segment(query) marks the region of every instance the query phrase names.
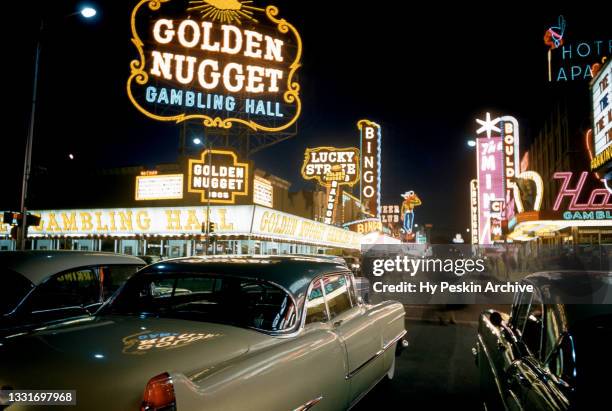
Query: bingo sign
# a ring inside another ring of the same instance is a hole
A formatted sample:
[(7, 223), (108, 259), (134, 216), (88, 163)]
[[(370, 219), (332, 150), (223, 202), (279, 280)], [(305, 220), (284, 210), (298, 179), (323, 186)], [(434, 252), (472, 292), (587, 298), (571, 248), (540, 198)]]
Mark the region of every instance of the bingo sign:
[(203, 202), (231, 204), (235, 204), (235, 197), (248, 195), (249, 167), (247, 163), (242, 163), (238, 162), (236, 153), (230, 150), (207, 149), (202, 152), (200, 158), (196, 159), (189, 159), (188, 163), (189, 179), (188, 191), (191, 193), (199, 193)]
[(381, 187), (381, 127), (377, 124), (368, 120), (360, 120), (357, 125), (360, 131), (361, 161), (361, 187), (360, 191), (361, 203), (365, 213), (372, 215), (374, 217), (380, 217), (381, 205), (381, 197), (380, 193)]
[(332, 224), (337, 206), (339, 195), (339, 190), (342, 185), (346, 185), (353, 186), (359, 179), (359, 150), (353, 147), (345, 148), (323, 147), (305, 149), (304, 160), (301, 171), (304, 179), (309, 180), (315, 180), (321, 185), (327, 188), (327, 197), (324, 221), (327, 224)]
[(273, 132), (284, 130), (296, 123), (301, 111), (300, 88), (296, 78), (302, 54), (302, 43), (298, 32), (293, 25), (278, 17), (279, 11), (275, 6), (257, 7), (250, 0), (140, 0), (133, 10), (131, 21), (132, 42), (138, 52), (138, 58), (130, 62), (130, 75), (127, 81), (127, 93), (134, 106), (141, 112), (152, 119), (179, 123), (188, 120), (199, 120), (206, 127), (231, 128), (236, 122), (254, 130)]

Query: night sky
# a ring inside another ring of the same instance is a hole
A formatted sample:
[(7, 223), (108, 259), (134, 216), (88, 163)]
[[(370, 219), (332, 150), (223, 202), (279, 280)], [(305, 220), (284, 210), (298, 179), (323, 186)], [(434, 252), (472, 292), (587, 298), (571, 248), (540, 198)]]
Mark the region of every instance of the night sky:
[[(544, 32), (562, 13), (567, 21), (566, 39), (573, 40), (611, 39), (611, 7), (589, 3), (583, 8), (568, 9), (550, 2), (544, 11), (504, 2), (478, 7), (459, 5), (444, 6), (439, 2), (422, 2), (418, 9), (405, 6), (409, 3), (277, 1), (280, 14), (299, 29), (304, 45), (303, 66), (299, 73), (302, 90), (303, 112), (296, 137), (254, 155), (255, 166), (292, 181), (294, 190), (306, 186), (299, 174), (305, 148), (321, 145), (359, 146), (356, 122), (363, 117), (379, 122), (383, 130), (382, 157), (383, 203), (400, 203), (400, 194), (407, 190), (416, 190), (423, 202), (416, 215), (416, 223), (431, 223), (449, 233), (464, 232), (469, 225), (468, 181), (475, 176), (475, 152), (465, 144), (477, 128), (473, 118), (483, 116), (485, 111), (516, 116), (520, 123), (522, 149), (526, 149), (549, 112), (551, 97), (562, 95), (588, 103), (588, 82), (549, 84), (547, 80), (546, 49), (542, 41)], [(129, 16), (136, 1), (95, 1), (99, 13), (94, 22), (85, 22), (78, 16), (67, 17), (80, 3), (70, 1), (36, 2), (5, 7), (3, 14), (20, 22), (14, 29), (4, 29), (7, 41), (2, 50), (12, 57), (3, 59), (5, 108), (2, 170), (5, 184), (1, 204), (5, 208), (18, 206), (24, 146), (28, 126), (35, 40), (41, 14), (45, 22), (33, 160), (37, 168), (49, 170), (66, 166), (68, 153), (74, 153), (77, 159), (71, 165), (74, 174), (82, 167), (89, 168), (176, 162), (179, 127), (149, 119), (132, 107), (124, 91), (131, 59), (137, 55), (130, 41)]]

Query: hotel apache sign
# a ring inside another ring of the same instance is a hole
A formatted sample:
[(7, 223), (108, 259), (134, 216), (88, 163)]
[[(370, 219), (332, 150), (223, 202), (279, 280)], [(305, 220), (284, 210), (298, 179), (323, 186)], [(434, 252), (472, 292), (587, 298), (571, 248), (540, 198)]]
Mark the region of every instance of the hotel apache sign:
[(138, 59), (131, 61), (127, 89), (130, 100), (139, 111), (153, 119), (178, 123), (189, 120), (199, 120), (207, 127), (231, 128), (236, 122), (255, 130), (274, 132), (286, 129), (295, 123), (301, 112), (300, 87), (296, 79), (296, 73), (300, 65), (302, 46), (300, 35), (293, 25), (278, 17), (279, 10), (275, 6), (256, 7), (246, 0), (140, 0), (133, 10), (131, 21), (132, 42), (138, 51)]
[(188, 193), (200, 193), (202, 202), (220, 203), (231, 204), (235, 203), (235, 197), (241, 195), (248, 195), (249, 169), (248, 163), (242, 163), (238, 162), (236, 153), (230, 150), (207, 149), (203, 151), (198, 159), (189, 159), (188, 164)]
[(356, 148), (317, 147), (319, 148), (306, 149), (302, 169), (302, 175), (304, 179), (309, 180), (314, 179), (321, 185), (327, 188), (327, 199), (324, 220), (325, 224), (332, 224), (337, 206), (340, 187), (344, 185), (353, 186), (359, 179), (359, 150)]

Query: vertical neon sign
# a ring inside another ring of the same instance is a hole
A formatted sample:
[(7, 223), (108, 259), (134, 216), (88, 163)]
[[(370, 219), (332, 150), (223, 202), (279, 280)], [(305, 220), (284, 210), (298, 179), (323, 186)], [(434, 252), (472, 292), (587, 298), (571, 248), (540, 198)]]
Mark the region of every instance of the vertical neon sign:
[(478, 183), (476, 179), (470, 180), (470, 199), (471, 221), (471, 244), (479, 244), (479, 235), (478, 206)]
[[(492, 244), (491, 231), (491, 219), (492, 215), (491, 202), (497, 200), (504, 200), (505, 194), (504, 139), (502, 135), (503, 122), (501, 118), (497, 118), (491, 119), (490, 113), (486, 113), (486, 120), (475, 120), (482, 126), (477, 130), (477, 134), (486, 133), (486, 137), (479, 137), (476, 139), (477, 143), (477, 172), (478, 194), (478, 231), (479, 243), (485, 245)], [(515, 160), (515, 165), (519, 162)]]
[(357, 124), (361, 134), (360, 142), (361, 156), (361, 178), (360, 197), (362, 206), (365, 212), (379, 218), (381, 210), (381, 201), (380, 197), (381, 183), (381, 127), (377, 124), (368, 120), (360, 120)]

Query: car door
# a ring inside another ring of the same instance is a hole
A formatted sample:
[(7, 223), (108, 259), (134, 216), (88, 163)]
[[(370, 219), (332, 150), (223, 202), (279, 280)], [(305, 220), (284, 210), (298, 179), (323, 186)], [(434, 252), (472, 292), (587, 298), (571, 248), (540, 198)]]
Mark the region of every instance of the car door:
[(502, 376), (502, 386), (505, 385), (505, 389), (502, 393), (506, 407), (511, 410), (531, 409), (526, 404), (530, 389), (537, 385), (541, 378), (538, 366), (541, 359), (543, 340), (543, 328), (544, 306), (537, 290), (531, 292), (525, 292), (521, 294), (518, 304), (514, 309), (509, 331), (513, 334), (514, 343), (511, 351), (504, 357), (505, 361)]
[(573, 341), (563, 329), (563, 317), (557, 310), (557, 305), (544, 305), (544, 330), (540, 356), (534, 355), (524, 362), (526, 366), (523, 371), (525, 388), (522, 392), (522, 399), (525, 409), (566, 410), (569, 405), (569, 395), (575, 376), (575, 363)]
[(349, 399), (351, 404), (367, 391), (383, 374), (383, 357), (378, 355), (382, 347), (382, 338), (380, 328), (376, 321), (376, 316), (369, 314), (367, 306), (358, 303), (353, 285), (351, 281), (352, 276), (348, 273), (338, 273), (323, 277), (325, 298), (329, 311), (333, 331), (339, 336), (346, 348), (347, 356), (347, 373), (346, 378), (349, 383)]

